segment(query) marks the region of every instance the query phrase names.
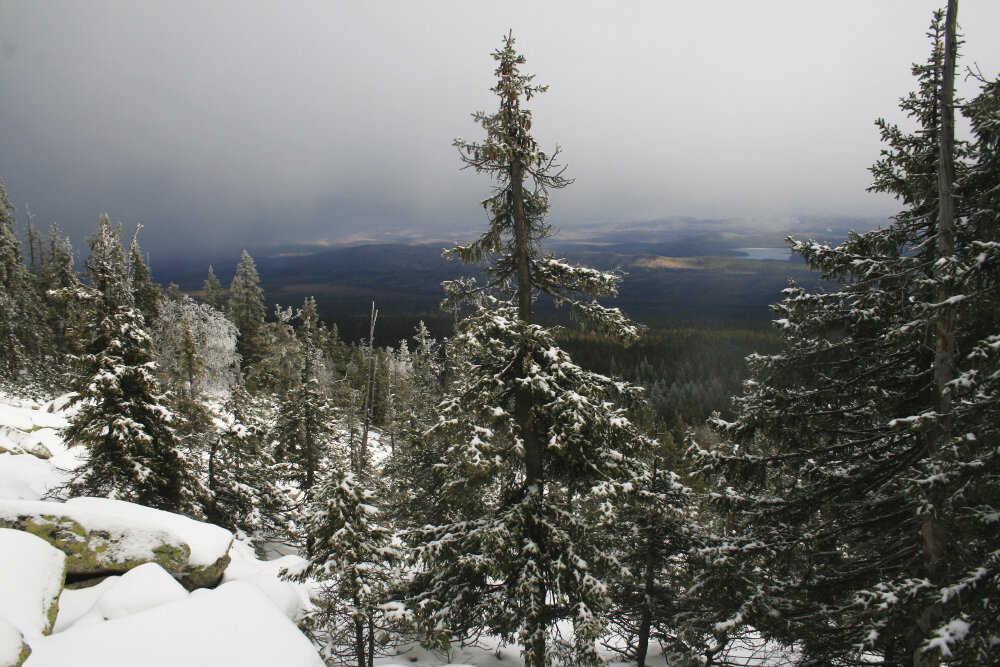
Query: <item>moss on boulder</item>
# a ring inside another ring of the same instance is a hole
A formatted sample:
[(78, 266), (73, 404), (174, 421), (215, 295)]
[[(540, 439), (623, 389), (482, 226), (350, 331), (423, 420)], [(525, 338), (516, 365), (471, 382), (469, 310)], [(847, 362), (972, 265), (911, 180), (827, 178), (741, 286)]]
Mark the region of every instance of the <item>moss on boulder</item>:
[(65, 503), (0, 499), (0, 528), (12, 528), (40, 537), (67, 555), (67, 572), (75, 578), (120, 574), (146, 563), (157, 563), (189, 589), (214, 586), (221, 580), (223, 572), (230, 562), (228, 552), (233, 536), (223, 529), (175, 514), (118, 501), (93, 498), (77, 498)]

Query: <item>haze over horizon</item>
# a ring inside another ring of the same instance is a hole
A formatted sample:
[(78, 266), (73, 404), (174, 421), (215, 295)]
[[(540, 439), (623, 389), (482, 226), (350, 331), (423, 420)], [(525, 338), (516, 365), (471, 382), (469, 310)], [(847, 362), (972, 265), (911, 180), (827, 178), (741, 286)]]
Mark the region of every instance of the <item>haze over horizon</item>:
[[(0, 5), (0, 174), (24, 224), (26, 202), (42, 230), (56, 222), (79, 248), (104, 211), (130, 231), (142, 223), (142, 246), (166, 253), (347, 237), (355, 234), (443, 236), (481, 228), (484, 218), (478, 203), (492, 187), (487, 177), (462, 171), (451, 140), (483, 136), (470, 113), (495, 110), (492, 52), (511, 28), (537, 82), (550, 85), (549, 92), (532, 100), (536, 136), (547, 151), (558, 145), (575, 185), (553, 194), (551, 222), (561, 228), (680, 217), (738, 219), (749, 227), (804, 216), (885, 219), (901, 207), (889, 197), (865, 193), (881, 145), (873, 121), (880, 116), (906, 126), (897, 101), (914, 87), (909, 64), (927, 59), (929, 46), (924, 34), (938, 1), (744, 2), (529, 3), (408, 2), (93, 2), (8, 0)], [(989, 78), (1000, 69), (1000, 2), (968, 0), (958, 16), (965, 39), (961, 66), (978, 63)], [(975, 86), (960, 77), (959, 92), (971, 93)]]

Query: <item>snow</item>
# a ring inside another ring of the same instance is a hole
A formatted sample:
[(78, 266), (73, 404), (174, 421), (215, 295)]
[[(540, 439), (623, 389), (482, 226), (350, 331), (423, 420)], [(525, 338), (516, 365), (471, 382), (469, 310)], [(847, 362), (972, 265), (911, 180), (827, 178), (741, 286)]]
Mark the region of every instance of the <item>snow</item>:
[(0, 423), (12, 430), (29, 431), (33, 429), (34, 423), (31, 417), (32, 410), (28, 407), (22, 407), (21, 403), (11, 404), (5, 402), (0, 404)]
[[(373, 664), (377, 667), (518, 667), (523, 665), (520, 645), (503, 645), (494, 637), (482, 637), (477, 646), (453, 646), (446, 657), (413, 645), (406, 645), (399, 648), (395, 656), (376, 658)], [(650, 646), (650, 652), (646, 662), (647, 667), (666, 667), (666, 661), (655, 644)], [(605, 654), (609, 667), (625, 667), (636, 663), (615, 661), (612, 656)]]
[(88, 611), (79, 618), (71, 627), (77, 628), (119, 618), (147, 610), (166, 603), (184, 599), (189, 596), (187, 590), (159, 565), (154, 563), (146, 563), (129, 571), (120, 577), (116, 577), (110, 586), (106, 587)]
[(123, 501), (103, 498), (83, 497), (68, 500), (64, 505), (74, 514), (81, 508), (88, 512), (93, 511), (135, 525), (141, 526), (171, 535), (188, 545), (191, 550), (189, 561), (192, 566), (201, 567), (212, 565), (227, 553), (233, 540), (233, 535), (227, 530), (217, 526), (161, 510), (146, 507)]
[(309, 599), (308, 588), (306, 584), (282, 580), (282, 573), (295, 574), (302, 572), (308, 565), (308, 560), (295, 555), (286, 555), (271, 561), (262, 561), (257, 559), (251, 547), (245, 543), (236, 541), (230, 551), (231, 562), (223, 576), (223, 582), (240, 581), (253, 585), (260, 590), (292, 621), (298, 621), (312, 605)]
[(60, 596), (58, 614), (53, 629), (53, 633), (58, 633), (67, 629), (92, 608), (99, 598), (120, 580), (121, 576), (109, 576), (93, 586), (77, 589), (64, 589)]
[(217, 667), (224, 664), (245, 667), (322, 667), (323, 663), (309, 641), (255, 586), (237, 581), (150, 609), (95, 625), (69, 629), (62, 633), (42, 638), (32, 645), (33, 652), (24, 667), (106, 667), (110, 665), (142, 665), (146, 667)]
[(0, 615), (19, 629), (29, 642), (50, 630), (48, 615), (63, 586), (66, 556), (40, 538), (24, 532), (10, 529), (0, 529), (0, 573), (16, 573), (16, 576), (0, 576)]
[(0, 665), (12, 665), (16, 663), (20, 656), (23, 646), (23, 639), (21, 634), (17, 628), (0, 615)]
[(100, 531), (107, 535), (106, 540), (114, 546), (98, 556), (105, 563), (121, 563), (131, 560), (152, 560), (153, 549), (161, 545), (167, 545), (180, 548), (185, 544), (180, 537), (155, 524), (143, 521), (141, 516), (131, 515), (128, 511), (109, 512), (98, 503), (92, 504), (76, 502), (87, 499), (80, 498), (66, 503), (4, 499), (0, 499), (0, 517), (15, 521), (19, 515), (46, 515), (65, 516), (77, 522), (89, 533)]
[(943, 627), (937, 629), (935, 632), (937, 636), (928, 643), (926, 650), (931, 651), (936, 649), (940, 650), (942, 655), (947, 658), (952, 656), (950, 645), (963, 641), (970, 631), (970, 625), (965, 619), (953, 619)]
[(39, 500), (49, 491), (59, 486), (63, 481), (62, 474), (49, 462), (30, 454), (0, 454), (0, 498), (15, 499)]

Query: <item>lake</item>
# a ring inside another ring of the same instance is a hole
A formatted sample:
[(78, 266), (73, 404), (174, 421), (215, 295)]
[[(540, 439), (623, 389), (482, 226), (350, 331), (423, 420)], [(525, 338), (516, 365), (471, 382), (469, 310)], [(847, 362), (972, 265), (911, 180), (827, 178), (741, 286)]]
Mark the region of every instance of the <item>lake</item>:
[(753, 260), (771, 260), (786, 261), (790, 259), (791, 253), (787, 247), (779, 247), (777, 248), (736, 248), (735, 252), (741, 253), (741, 258), (744, 254), (746, 256), (742, 258)]

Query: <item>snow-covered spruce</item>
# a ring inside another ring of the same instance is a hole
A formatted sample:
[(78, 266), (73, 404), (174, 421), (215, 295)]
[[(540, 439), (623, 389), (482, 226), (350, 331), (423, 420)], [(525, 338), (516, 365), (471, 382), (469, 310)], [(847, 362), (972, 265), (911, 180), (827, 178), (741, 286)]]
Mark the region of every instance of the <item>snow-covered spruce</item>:
[[(541, 242), (549, 235), (547, 190), (569, 185), (555, 159), (541, 151), (531, 135), (531, 113), (520, 104), (546, 89), (518, 70), (525, 59), (515, 51), (512, 34), (493, 55), (497, 63), (495, 92), (501, 103), (496, 114), (474, 114), (487, 136), (482, 143), (454, 142), (467, 166), (492, 176), (497, 186), (483, 205), (488, 215), (488, 228), (475, 242), (445, 252), (465, 262), (485, 263), (486, 282), (481, 286), (470, 280), (446, 283), (447, 306), (476, 305), (462, 321), (456, 341), (457, 376), (440, 408), (440, 419), (430, 432), (449, 443), (442, 466), (443, 491), (452, 503), (443, 523), (411, 531), (418, 564), (411, 607), (430, 638), (443, 642), (488, 631), (506, 641), (520, 640), (527, 667), (542, 667), (554, 662), (577, 665), (600, 664), (595, 642), (605, 631), (600, 611), (608, 605), (608, 580), (621, 570), (607, 545), (617, 497), (623, 485), (645, 474), (636, 453), (648, 444), (614, 400), (633, 398), (637, 389), (578, 368), (555, 343), (552, 331), (532, 322), (533, 299), (541, 292), (600, 330), (622, 341), (632, 341), (640, 331), (617, 311), (599, 304), (595, 297), (615, 295), (621, 275), (575, 266), (539, 252)], [(573, 627), (568, 636), (558, 635), (560, 620)]]
[(172, 427), (173, 420), (155, 374), (151, 340), (144, 328), (143, 316), (135, 307), (130, 275), (120, 241), (120, 228), (114, 228), (107, 217), (102, 215), (96, 235), (91, 240), (91, 252), (87, 264), (96, 320), (85, 358), (88, 369), (77, 385), (77, 396), (80, 406), (63, 435), (71, 444), (85, 447), (85, 461), (66, 486), (71, 495), (105, 496), (169, 510), (195, 511), (195, 500), (201, 487), (179, 446)]
[(321, 653), (327, 661), (339, 664), (367, 664), (381, 651), (388, 635), (384, 604), (390, 600), (393, 582), (399, 579), (394, 567), (401, 561), (401, 553), (392, 543), (392, 530), (380, 523), (378, 510), (372, 505), (374, 494), (351, 473), (332, 472), (319, 487), (304, 514), (306, 518), (302, 529), (309, 537), (308, 567), (295, 577), (299, 581), (315, 581), (317, 585), (312, 596), (315, 607), (300, 624), (321, 647)]
[(716, 424), (733, 448), (704, 452), (707, 464), (717, 476), (716, 499), (733, 510), (734, 531), (719, 532), (702, 553), (706, 566), (701, 590), (740, 600), (733, 624), (746, 623), (801, 649), (804, 659), (827, 664), (857, 664), (875, 655), (888, 662), (942, 658), (960, 664), (991, 664), (997, 661), (1000, 542), (998, 535), (998, 348), (996, 341), (998, 286), (997, 126), (1000, 121), (996, 82), (989, 83), (970, 109), (977, 141), (955, 148), (958, 199), (953, 231), (945, 235), (939, 223), (939, 137), (944, 78), (944, 14), (937, 13), (931, 28), (932, 54), (927, 63), (913, 67), (919, 90), (903, 100), (902, 108), (920, 130), (912, 135), (880, 120), (886, 150), (873, 168), (875, 190), (894, 194), (906, 207), (887, 228), (852, 235), (837, 247), (813, 241), (790, 241), (791, 248), (829, 281), (826, 292), (790, 285), (776, 311), (786, 346), (779, 355), (751, 357), (752, 377), (739, 401), (736, 421)]

